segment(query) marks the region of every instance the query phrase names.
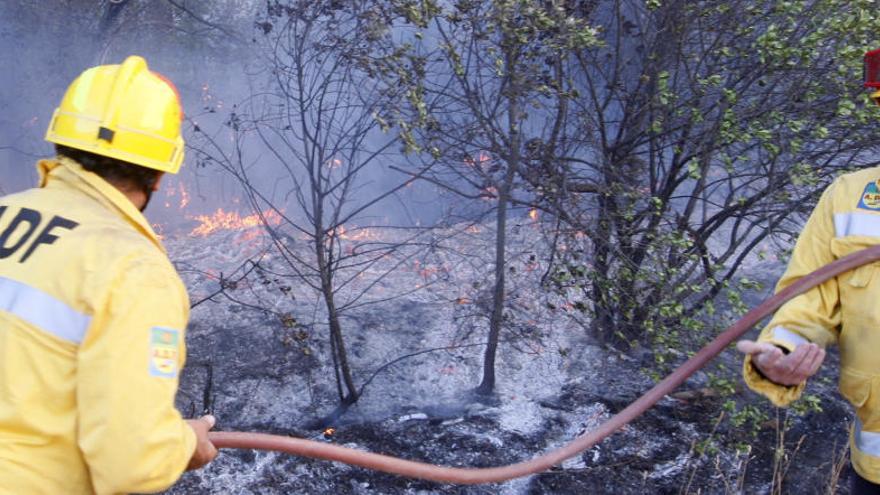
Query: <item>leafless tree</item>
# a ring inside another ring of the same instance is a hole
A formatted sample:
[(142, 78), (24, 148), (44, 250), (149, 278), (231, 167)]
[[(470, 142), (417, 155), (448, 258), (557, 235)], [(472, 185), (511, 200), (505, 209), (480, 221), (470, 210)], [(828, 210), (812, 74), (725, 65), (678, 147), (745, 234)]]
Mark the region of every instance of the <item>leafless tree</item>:
[[(357, 16), (333, 9), (332, 2), (292, 2), (271, 4), (258, 24), (266, 57), (261, 67), (263, 79), (255, 81), (262, 87), (232, 111), (219, 135), (202, 134), (203, 139), (197, 150), (202, 160), (220, 165), (240, 182), (254, 210), (262, 214), (278, 253), (282, 254), (291, 273), (281, 274), (311, 287), (323, 302), (339, 401), (344, 408), (358, 400), (359, 394), (347, 349), (342, 316), (348, 310), (401, 294), (376, 296), (369, 291), (411, 257), (421, 229), (397, 229), (396, 238), (372, 238), (365, 218), (415, 179), (403, 175), (391, 186), (370, 189), (369, 182), (388, 172), (387, 166), (397, 155), (395, 136), (381, 133), (373, 102), (378, 86), (339, 55), (342, 49), (359, 35)], [(397, 259), (379, 273), (374, 272), (380, 260)], [(269, 216), (281, 219), (280, 225), (274, 225)], [(221, 138), (231, 138), (230, 147)], [(301, 249), (302, 239), (310, 249)]]

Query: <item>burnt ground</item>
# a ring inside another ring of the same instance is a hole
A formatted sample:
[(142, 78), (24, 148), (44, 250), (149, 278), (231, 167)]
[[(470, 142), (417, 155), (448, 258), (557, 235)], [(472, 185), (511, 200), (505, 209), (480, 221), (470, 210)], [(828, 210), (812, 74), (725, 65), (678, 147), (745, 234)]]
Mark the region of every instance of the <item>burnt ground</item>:
[[(667, 398), (623, 430), (558, 469), (523, 480), (480, 487), (459, 487), (406, 479), (337, 464), (270, 453), (227, 451), (205, 471), (186, 475), (170, 493), (348, 493), (356, 494), (605, 493), (770, 493), (778, 429), (774, 421), (737, 428), (721, 417), (725, 398), (703, 394), (704, 388), (684, 387), (693, 394), (682, 399)], [(340, 418), (332, 443), (443, 465), (483, 467), (522, 461), (573, 437), (625, 407), (651, 385), (649, 380), (633, 375), (625, 360), (611, 360), (594, 376), (571, 380), (559, 393), (536, 399), (497, 395), (493, 405), (466, 399), (404, 408), (394, 414), (372, 420)], [(253, 382), (260, 382), (259, 389), (281, 390), (283, 378), (305, 373), (312, 359), (294, 358), (270, 339), (248, 339), (246, 344), (233, 339), (213, 347), (214, 379), (212, 411), (221, 419), (217, 429), (267, 432), (322, 440), (321, 430), (307, 429), (308, 422), (317, 417), (288, 406), (282, 393), (268, 399), (254, 398)], [(809, 392), (822, 397), (821, 411), (794, 417), (785, 435), (786, 459), (791, 459), (781, 493), (827, 493), (832, 458), (845, 442), (850, 412), (829, 382), (834, 366), (830, 366)], [(499, 418), (502, 408), (539, 409), (540, 425), (528, 434), (507, 428)], [(191, 366), (183, 377), (182, 394), (190, 412), (200, 409), (206, 376), (203, 367)], [(203, 360), (202, 349), (213, 348), (203, 336), (191, 344), (192, 362)], [(738, 392), (735, 399), (766, 406), (751, 393)], [(381, 392), (366, 395), (363, 400), (381, 400)], [(748, 454), (736, 453), (744, 444), (750, 447)], [(844, 487), (835, 493), (849, 493)]]
[[(619, 411), (654, 384), (648, 375), (652, 362), (650, 350), (621, 354), (589, 340), (580, 326), (562, 324), (568, 319), (540, 303), (525, 275), (512, 281), (511, 313), (522, 313), (508, 322), (507, 331), (521, 337), (508, 339), (500, 348), (497, 395), (487, 400), (476, 400), (469, 390), (479, 382), (481, 347), (467, 347), (483, 324), (476, 308), (451, 303), (460, 287), (471, 287), (481, 274), (458, 269), (429, 291), (359, 308), (346, 315), (346, 329), (356, 376), (361, 380), (383, 364), (410, 352), (459, 344), (464, 347), (420, 354), (389, 367), (376, 376), (359, 402), (332, 423), (337, 431), (328, 439), (312, 424), (335, 408), (335, 390), (330, 366), (319, 357), (328, 355), (324, 330), (313, 298), (282, 280), (255, 280), (195, 308), (188, 336), (189, 362), (182, 375), (178, 406), (189, 417), (208, 409), (218, 417), (218, 430), (255, 431), (302, 437), (438, 464), (476, 467), (500, 465), (527, 459), (560, 446)], [(738, 376), (739, 356), (729, 349), (709, 369), (694, 376), (679, 390), (610, 438), (547, 473), (495, 485), (462, 487), (402, 478), (334, 463), (261, 452), (226, 451), (206, 469), (185, 475), (169, 493), (281, 494), (286, 493), (379, 494), (784, 493), (848, 493), (849, 466), (843, 467), (838, 484), (831, 465), (845, 444), (851, 411), (836, 391), (836, 355), (831, 354), (821, 374), (806, 389), (816, 400), (814, 407), (798, 406), (799, 414), (776, 409), (744, 389)], [(235, 257), (216, 239), (209, 245), (186, 240), (170, 246), (181, 266), (193, 268), (206, 259), (215, 264), (222, 248), (228, 274), (250, 253)], [(194, 300), (215, 288), (218, 281), (181, 269)], [(424, 274), (401, 274), (383, 282), (386, 289), (407, 285)], [(763, 279), (778, 277), (779, 266), (760, 266)], [(746, 299), (751, 306), (765, 295), (757, 292)]]
[[(224, 452), (218, 461), (202, 472), (188, 475), (169, 493), (301, 493), (404, 494), (426, 493), (459, 494), (506, 493), (540, 494), (573, 493), (641, 494), (646, 493), (770, 493), (777, 431), (775, 424), (763, 424), (754, 435), (718, 420), (723, 405), (718, 397), (703, 397), (687, 400), (666, 399), (621, 431), (559, 468), (527, 479), (498, 485), (461, 487), (407, 479), (328, 462), (295, 458), (278, 454), (241, 451)], [(570, 438), (609, 414), (621, 410), (637, 395), (597, 394), (593, 386), (575, 382), (566, 387), (558, 396), (539, 401), (545, 419), (535, 433), (527, 434), (506, 430), (498, 420), (497, 407), (473, 403), (453, 415), (451, 405), (440, 415), (431, 414), (430, 408), (373, 421), (340, 425), (330, 442), (421, 461), (454, 466), (486, 467), (524, 460), (549, 447), (548, 439)], [(845, 440), (849, 413), (838, 397), (823, 399), (823, 411), (795, 418), (786, 435), (787, 454), (792, 460), (781, 493), (827, 493), (833, 454)], [(277, 434), (322, 439), (321, 431), (248, 421), (234, 421), (235, 409), (214, 411), (222, 418), (220, 429), (273, 432)], [(751, 446), (749, 454), (735, 454), (739, 443)], [(307, 420), (292, 413), (287, 420), (295, 424)], [(835, 493), (849, 493), (844, 487)]]

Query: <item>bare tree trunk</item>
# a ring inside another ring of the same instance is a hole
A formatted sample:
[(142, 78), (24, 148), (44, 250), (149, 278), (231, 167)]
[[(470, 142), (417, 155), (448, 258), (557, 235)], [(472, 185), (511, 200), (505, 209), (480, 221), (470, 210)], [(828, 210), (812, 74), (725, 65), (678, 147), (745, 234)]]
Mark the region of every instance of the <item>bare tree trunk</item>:
[[(319, 221), (316, 229), (315, 244), (318, 269), (321, 280), (321, 291), (328, 313), (328, 321), (330, 332), (331, 349), (333, 353), (335, 371), (340, 402), (344, 405), (348, 405), (357, 401), (359, 394), (353, 380), (342, 333), (338, 310), (335, 301), (335, 293), (332, 281), (332, 260), (330, 260), (324, 242), (326, 235), (323, 231), (323, 224)], [(342, 390), (342, 382), (345, 386), (345, 394)]]
[[(495, 388), (495, 365), (498, 343), (504, 318), (506, 257), (506, 230), (508, 207), (511, 197), (513, 185), (520, 162), (520, 137), (518, 124), (519, 112), (517, 89), (517, 76), (514, 72), (510, 77), (511, 90), (508, 99), (508, 127), (510, 139), (510, 149), (502, 154), (506, 163), (505, 175), (499, 191), (499, 199), (496, 217), (495, 278), (493, 302), (487, 346), (484, 356), (482, 381), (475, 391), (479, 394), (488, 396)], [(515, 54), (508, 51), (506, 58), (508, 70), (513, 70)]]
[(342, 375), (342, 380), (345, 386), (347, 392), (344, 396), (340, 395), (340, 400), (343, 405), (352, 404), (358, 400), (359, 394), (352, 377), (350, 365), (348, 360), (337, 309), (335, 303), (333, 290), (331, 285), (326, 285), (322, 284), (323, 293), (328, 312), (328, 319), (331, 338), (335, 344), (334, 346), (338, 363), (338, 367)]
[(598, 201), (598, 220), (593, 252), (593, 264), (596, 275), (592, 283), (592, 293), (594, 317), (590, 325), (590, 334), (599, 336), (607, 343), (615, 333), (612, 302), (609, 300), (606, 285), (610, 280), (609, 251), (608, 245), (611, 241), (611, 219), (609, 213), (608, 199), (599, 194)]
[(493, 306), (490, 318), (489, 332), (486, 349), (484, 354), (483, 371), (482, 381), (475, 391), (479, 394), (488, 395), (493, 391), (495, 384), (495, 365), (497, 348), (503, 319), (503, 313), (505, 298), (506, 244), (506, 234), (507, 214), (510, 192), (516, 168), (508, 166), (504, 182), (499, 191), (499, 202), (496, 217), (495, 278), (493, 297)]

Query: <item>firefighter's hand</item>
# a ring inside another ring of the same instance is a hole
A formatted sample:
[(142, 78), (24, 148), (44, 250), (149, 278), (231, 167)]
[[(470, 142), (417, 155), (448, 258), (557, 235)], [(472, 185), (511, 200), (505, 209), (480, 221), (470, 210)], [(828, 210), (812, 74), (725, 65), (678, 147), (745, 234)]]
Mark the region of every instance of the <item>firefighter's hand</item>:
[(752, 356), (752, 362), (759, 371), (768, 379), (778, 384), (789, 386), (801, 384), (808, 378), (817, 372), (825, 357), (825, 350), (813, 343), (806, 343), (798, 345), (793, 352), (787, 354), (780, 348), (768, 342), (758, 342), (747, 340), (737, 342), (737, 349), (745, 354)]
[(198, 469), (211, 462), (217, 456), (218, 451), (208, 438), (208, 431), (214, 427), (216, 420), (213, 415), (206, 415), (194, 420), (185, 420), (196, 434), (197, 440), (196, 448), (188, 465), (186, 470), (193, 470)]

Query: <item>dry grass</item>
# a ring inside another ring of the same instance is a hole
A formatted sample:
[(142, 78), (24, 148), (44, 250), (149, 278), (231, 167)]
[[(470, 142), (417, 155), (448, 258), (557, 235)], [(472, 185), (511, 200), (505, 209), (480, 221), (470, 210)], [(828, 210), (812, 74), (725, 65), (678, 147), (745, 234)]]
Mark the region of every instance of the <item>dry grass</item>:
[[(800, 436), (792, 446), (787, 439), (790, 423), (787, 411), (777, 409), (776, 417), (773, 423), (775, 434), (775, 441), (771, 480), (769, 493), (776, 495), (787, 493), (784, 487), (787, 475), (795, 459), (802, 448), (806, 439), (806, 435)], [(724, 462), (721, 455), (716, 455), (714, 459), (714, 478), (722, 481), (724, 485), (723, 493), (730, 495), (738, 495), (746, 493), (745, 482), (749, 463), (752, 459), (752, 446), (747, 446), (746, 450), (736, 456), (731, 467), (730, 461)], [(700, 445), (710, 445), (714, 438), (717, 429), (724, 417), (723, 412), (717, 419), (709, 436), (701, 442), (693, 442), (689, 453), (692, 457), (691, 466), (686, 483), (679, 491), (680, 495), (703, 494), (703, 489), (692, 486), (703, 459), (707, 456)], [(848, 444), (841, 447), (835, 445), (832, 451), (834, 453), (822, 493), (826, 495), (833, 495), (837, 493), (841, 475), (849, 459)]]
[[(717, 430), (722, 421), (726, 413), (722, 411), (717, 418), (709, 435), (702, 443), (701, 447), (698, 447), (698, 443), (695, 441), (691, 443), (688, 457), (692, 459), (691, 464), (692, 464), (687, 482), (683, 488), (678, 492), (682, 495), (692, 493), (690, 490), (694, 479), (700, 465), (700, 461), (706, 456), (706, 451), (713, 441)], [(718, 459), (716, 455), (716, 466)], [(694, 493), (700, 493), (700, 489), (698, 491)], [(694, 456), (695, 452), (698, 455)]]
[(825, 487), (823, 491), (824, 495), (833, 495), (837, 493), (841, 474), (849, 459), (849, 448), (848, 444), (839, 449), (836, 445), (833, 450), (834, 454), (830, 467), (829, 477), (827, 478)]

